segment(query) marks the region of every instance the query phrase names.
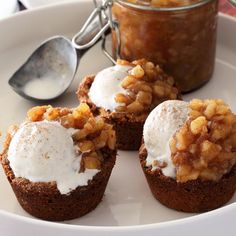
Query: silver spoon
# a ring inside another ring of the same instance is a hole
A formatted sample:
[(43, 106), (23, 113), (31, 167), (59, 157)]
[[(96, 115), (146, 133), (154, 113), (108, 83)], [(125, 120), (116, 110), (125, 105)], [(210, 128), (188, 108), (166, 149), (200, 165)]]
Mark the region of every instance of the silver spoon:
[(65, 92), (73, 81), (77, 68), (81, 58), (87, 50), (91, 48), (106, 31), (110, 28), (110, 24), (104, 14), (101, 14), (101, 9), (97, 8), (92, 13), (78, 34), (73, 37), (72, 41), (63, 36), (55, 36), (44, 41), (33, 53), (28, 59), (13, 75), (9, 80), (9, 84), (17, 94), (27, 99), (37, 101), (43, 101), (55, 99)]

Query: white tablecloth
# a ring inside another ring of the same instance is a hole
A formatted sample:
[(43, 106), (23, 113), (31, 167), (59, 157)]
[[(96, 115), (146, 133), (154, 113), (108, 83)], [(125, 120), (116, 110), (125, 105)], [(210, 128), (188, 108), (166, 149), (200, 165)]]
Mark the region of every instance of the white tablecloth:
[(18, 5), (17, 0), (0, 0), (0, 19), (2, 19), (6, 17), (19, 10), (19, 9)]

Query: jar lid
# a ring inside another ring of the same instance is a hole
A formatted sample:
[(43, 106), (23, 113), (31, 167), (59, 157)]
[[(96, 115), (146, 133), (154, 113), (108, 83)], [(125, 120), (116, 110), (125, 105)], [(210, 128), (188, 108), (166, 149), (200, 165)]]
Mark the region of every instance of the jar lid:
[(114, 0), (117, 2), (123, 5), (139, 9), (143, 10), (162, 11), (167, 11), (184, 10), (194, 8), (205, 4), (212, 1), (217, 1), (215, 0)]

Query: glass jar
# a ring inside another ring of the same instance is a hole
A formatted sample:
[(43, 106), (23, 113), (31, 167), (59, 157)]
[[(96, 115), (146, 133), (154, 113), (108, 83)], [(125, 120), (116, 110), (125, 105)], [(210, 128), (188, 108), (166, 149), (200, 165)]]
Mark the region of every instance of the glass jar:
[[(143, 0), (136, 1), (115, 0), (112, 7), (113, 18), (118, 22), (119, 34), (115, 31), (112, 32), (113, 50), (113, 56), (117, 58), (118, 54), (122, 58), (130, 61), (141, 58), (145, 58), (161, 66), (164, 70), (175, 78), (177, 84), (182, 92), (188, 92), (197, 88), (207, 82), (211, 78), (214, 68), (216, 44), (217, 17), (218, 7), (218, 0), (156, 0), (153, 2), (165, 2), (166, 4), (161, 6), (148, 5), (151, 1)], [(184, 2), (184, 5), (167, 4), (169, 2), (179, 2)], [(120, 42), (120, 47), (117, 47), (117, 42)]]

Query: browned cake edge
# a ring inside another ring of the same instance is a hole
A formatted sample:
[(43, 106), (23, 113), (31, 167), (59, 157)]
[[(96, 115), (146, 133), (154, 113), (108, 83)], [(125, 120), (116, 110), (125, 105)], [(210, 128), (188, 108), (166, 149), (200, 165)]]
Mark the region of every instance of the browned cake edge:
[(138, 150), (141, 144), (143, 129), (144, 121), (142, 122), (129, 121), (124, 121), (117, 119), (111, 119), (109, 122), (112, 124), (116, 132), (117, 138), (117, 148), (121, 150)]
[(146, 165), (147, 152), (143, 143), (139, 152), (140, 162), (148, 183), (151, 191), (154, 197), (158, 200), (164, 205), (168, 207), (179, 211), (188, 212), (194, 213), (203, 212), (215, 209), (223, 205), (229, 201), (232, 197), (236, 189), (236, 165), (232, 168), (230, 172), (226, 174), (218, 181), (204, 181), (199, 179), (195, 180), (188, 181), (183, 183), (178, 182), (172, 178), (164, 176), (160, 170), (152, 171)]
[(23, 178), (15, 178), (13, 171), (12, 171), (7, 158), (7, 149), (0, 157), (4, 170), (18, 201), (24, 210), (33, 216), (44, 220), (57, 221), (61, 221), (68, 220), (80, 217), (95, 209), (97, 205), (101, 202), (103, 196), (112, 170), (116, 159), (116, 151), (105, 148), (102, 151), (104, 160), (101, 171), (96, 174), (93, 179), (89, 181), (87, 186), (80, 186), (66, 195), (62, 195), (58, 190), (55, 182), (47, 183), (35, 183)]

